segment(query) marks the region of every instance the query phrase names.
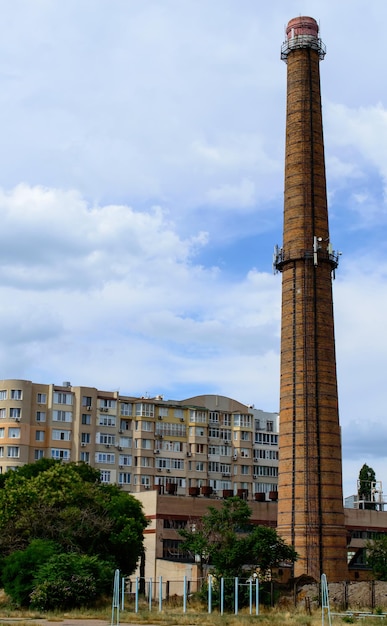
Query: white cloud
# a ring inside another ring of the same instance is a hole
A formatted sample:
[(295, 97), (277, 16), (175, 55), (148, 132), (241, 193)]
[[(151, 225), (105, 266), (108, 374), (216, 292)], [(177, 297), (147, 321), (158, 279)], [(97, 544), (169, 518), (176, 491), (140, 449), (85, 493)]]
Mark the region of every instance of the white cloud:
[[(343, 178), (349, 187), (352, 179), (358, 178), (359, 190), (355, 190), (351, 195), (352, 201), (352, 208), (356, 210), (363, 224), (374, 224), (387, 217), (387, 110), (380, 104), (364, 107), (354, 108), (341, 104), (331, 104), (327, 108), (328, 127), (329, 131), (327, 135), (331, 150), (345, 150), (345, 160), (336, 158), (330, 161), (328, 170), (332, 175), (333, 186), (343, 186)], [(374, 172), (380, 177), (384, 190), (384, 202), (379, 200), (375, 196), (375, 191), (369, 189), (375, 186), (367, 182), (367, 177), (372, 176)]]
[[(78, 193), (51, 189), (31, 188), (24, 185), (0, 195), (0, 209), (5, 216), (3, 233), (8, 246), (2, 266), (2, 300), (11, 303), (1, 314), (2, 328), (6, 330), (0, 343), (3, 350), (3, 371), (21, 369), (32, 373), (38, 368), (44, 379), (55, 376), (68, 378), (69, 362), (74, 376), (93, 373), (101, 386), (115, 374), (117, 384), (127, 377), (138, 385), (165, 384), (168, 370), (168, 387), (177, 388), (177, 378), (189, 384), (189, 372), (196, 369), (207, 384), (224, 387), (223, 370), (217, 363), (239, 363), (245, 357), (259, 361), (274, 348), (268, 330), (278, 328), (278, 283), (266, 275), (252, 270), (241, 283), (230, 281), (216, 268), (207, 269), (194, 263), (197, 248), (208, 244), (205, 233), (192, 234), (190, 239), (182, 240), (159, 207), (147, 212), (136, 212), (125, 206), (90, 207)], [(7, 365), (6, 350), (15, 347), (11, 365)], [(89, 358), (94, 364), (85, 371), (85, 364)], [(109, 375), (101, 366), (109, 362)], [(177, 355), (179, 361), (177, 374), (174, 360)], [(274, 345), (279, 339), (275, 332)], [(19, 353), (20, 363), (14, 362)]]
[(235, 210), (235, 208), (248, 208), (254, 206), (255, 202), (255, 185), (253, 181), (244, 178), (238, 185), (224, 184), (209, 190), (206, 195), (208, 202), (211, 206), (218, 206), (224, 208), (230, 208)]

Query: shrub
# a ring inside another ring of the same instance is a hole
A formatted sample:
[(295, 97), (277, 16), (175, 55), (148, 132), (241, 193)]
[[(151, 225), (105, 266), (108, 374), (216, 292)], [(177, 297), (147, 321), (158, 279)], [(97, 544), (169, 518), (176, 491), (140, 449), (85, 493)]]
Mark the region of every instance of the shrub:
[(34, 589), (30, 596), (32, 608), (40, 610), (51, 610), (58, 609), (65, 610), (82, 607), (90, 606), (103, 594), (111, 590), (113, 575), (113, 569), (111, 564), (97, 558), (73, 553), (54, 556), (41, 566), (37, 573)]
[(13, 603), (19, 606), (28, 606), (30, 602), (30, 595), (34, 587), (34, 579), (39, 568), (56, 553), (60, 550), (54, 542), (45, 540), (36, 539), (32, 541), (28, 547), (24, 550), (15, 551), (4, 559), (2, 574), (2, 579), (4, 590), (10, 597)]

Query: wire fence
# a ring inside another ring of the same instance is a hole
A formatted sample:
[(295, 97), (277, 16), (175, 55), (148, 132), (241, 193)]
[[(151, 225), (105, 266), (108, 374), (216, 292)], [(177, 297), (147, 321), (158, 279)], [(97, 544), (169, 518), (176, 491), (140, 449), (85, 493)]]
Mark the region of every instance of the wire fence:
[(149, 578), (121, 579), (121, 609), (133, 610), (137, 613), (142, 605), (147, 607), (149, 611), (156, 610), (162, 611), (164, 605), (177, 607), (181, 606), (184, 613), (187, 612), (188, 605), (193, 595), (205, 586), (205, 590), (201, 597), (207, 601), (207, 609), (209, 614), (216, 607), (222, 615), (226, 608), (230, 609), (230, 589), (232, 589), (232, 601), (234, 614), (238, 614), (241, 600), (249, 606), (250, 614), (259, 615), (260, 592), (261, 588), (257, 577), (244, 580), (237, 578), (225, 578), (215, 579), (210, 575), (204, 579), (190, 579), (186, 576), (179, 580), (164, 580), (162, 576), (156, 579)]

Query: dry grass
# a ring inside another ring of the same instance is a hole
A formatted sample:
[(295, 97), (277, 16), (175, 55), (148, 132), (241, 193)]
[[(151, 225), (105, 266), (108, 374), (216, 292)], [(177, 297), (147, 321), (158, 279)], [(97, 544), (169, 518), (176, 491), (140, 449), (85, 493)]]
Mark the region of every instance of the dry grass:
[[(259, 616), (249, 614), (248, 610), (244, 609), (240, 611), (238, 615), (228, 613), (221, 616), (217, 610), (208, 615), (207, 608), (193, 602), (188, 605), (187, 612), (183, 613), (182, 604), (178, 606), (164, 606), (160, 613), (155, 603), (150, 613), (147, 605), (142, 604), (138, 613), (134, 613), (134, 605), (125, 611), (119, 611), (119, 624), (169, 626), (315, 626), (320, 626), (322, 622), (322, 609), (315, 609), (309, 615), (304, 608), (293, 609), (267, 608), (261, 607)], [(93, 626), (99, 625), (91, 624), (92, 620), (97, 620), (107, 625), (111, 624), (111, 604), (109, 603), (98, 609), (80, 610), (63, 613), (42, 613), (12, 609), (5, 597), (0, 597), (0, 626), (44, 626), (44, 621), (58, 623), (66, 622), (66, 626), (71, 625), (71, 620), (77, 620)], [(387, 617), (382, 618), (378, 616), (359, 619), (355, 617), (351, 618), (344, 615), (332, 615), (331, 620), (332, 626), (343, 625), (347, 623), (356, 623), (362, 626), (387, 626)], [(324, 626), (328, 626), (329, 622), (328, 617), (325, 611), (324, 620)]]

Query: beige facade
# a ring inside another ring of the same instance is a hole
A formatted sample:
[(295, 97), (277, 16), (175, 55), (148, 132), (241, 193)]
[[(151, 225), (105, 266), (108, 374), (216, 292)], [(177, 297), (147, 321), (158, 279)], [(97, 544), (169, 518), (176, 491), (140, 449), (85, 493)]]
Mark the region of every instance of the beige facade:
[(195, 397), (180, 401), (166, 401), (160, 396), (153, 398), (138, 398), (89, 387), (72, 386), (69, 381), (59, 385), (45, 385), (23, 380), (2, 380), (0, 384), (0, 471), (4, 472), (43, 458), (52, 458), (64, 461), (83, 461), (100, 470), (102, 482), (121, 485), (128, 492), (139, 493), (155, 489), (161, 494), (222, 497), (235, 494), (248, 499), (276, 499), (278, 474), (278, 413), (266, 413), (223, 396), (208, 395)]

